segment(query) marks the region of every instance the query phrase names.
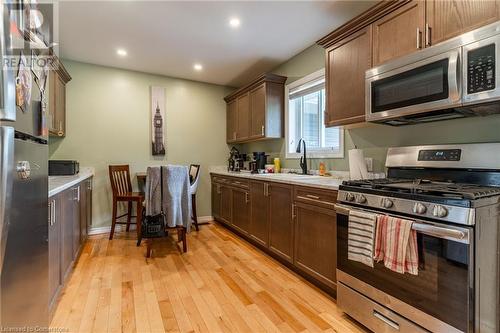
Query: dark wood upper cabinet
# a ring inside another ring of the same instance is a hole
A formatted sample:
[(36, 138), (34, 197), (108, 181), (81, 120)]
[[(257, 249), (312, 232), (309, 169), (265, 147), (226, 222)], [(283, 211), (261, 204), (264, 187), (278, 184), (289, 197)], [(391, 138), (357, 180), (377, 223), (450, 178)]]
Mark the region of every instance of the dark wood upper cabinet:
[(326, 50), (326, 104), (325, 125), (328, 127), (363, 122), (365, 119), (365, 71), (371, 67), (371, 27), (369, 26), (333, 45)]
[(449, 0), (445, 1), (441, 0), (426, 0), (427, 28), (427, 36), (428, 38), (427, 45), (433, 45), (466, 32), (494, 22), (500, 19), (500, 9), (498, 0)]
[(237, 105), (237, 100), (233, 100), (227, 104), (226, 117), (227, 125), (226, 123), (227, 135), (227, 141), (228, 143), (236, 141), (237, 125), (237, 114), (238, 110)]
[(270, 183), (268, 191), (270, 208), (269, 211), (269, 249), (286, 261), (293, 262), (293, 234), (294, 236), (293, 219), (294, 210), (293, 201), (293, 195), (292, 186), (284, 184), (274, 183)]
[(373, 67), (398, 57), (409, 54), (424, 48), (425, 20), (425, 1), (416, 0), (409, 3), (389, 14), (383, 17), (372, 24), (373, 34)]
[(250, 124), (249, 122), (250, 118), (250, 94), (247, 92), (237, 98), (237, 120), (236, 137), (237, 141), (247, 140), (249, 136)]
[(48, 86), (48, 119), (49, 135), (63, 137), (66, 135), (66, 85), (71, 79), (71, 77), (63, 65), (56, 56), (53, 56), (55, 60), (53, 66), (55, 67), (50, 70), (47, 86)]
[(295, 208), (296, 212), (295, 231), (295, 247), (294, 264), (299, 268), (323, 283), (332, 288), (336, 288), (336, 215), (334, 209), (327, 209), (316, 205), (306, 204), (298, 202)]
[(225, 97), (227, 105), (227, 143), (238, 142), (247, 142), (269, 138), (278, 138), (283, 137), (284, 92), (284, 85), (286, 77), (273, 74), (264, 74), (256, 80)]
[(251, 218), (250, 219), (249, 234), (252, 239), (267, 247), (269, 243), (269, 196), (267, 195), (268, 183), (257, 181), (252, 181), (250, 184), (250, 214)]

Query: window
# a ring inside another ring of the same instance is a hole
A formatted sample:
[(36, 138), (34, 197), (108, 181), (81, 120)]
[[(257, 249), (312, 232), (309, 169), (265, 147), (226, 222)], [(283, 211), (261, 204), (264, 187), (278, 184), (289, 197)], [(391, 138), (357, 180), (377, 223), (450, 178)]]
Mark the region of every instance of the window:
[(302, 137), (306, 143), (308, 157), (317, 158), (344, 158), (343, 139), (343, 129), (340, 127), (331, 127), (327, 128), (324, 126), (325, 102), (325, 78), (324, 69), (296, 81), (286, 86), (287, 105), (286, 118), (287, 149), (286, 158), (299, 158), (302, 154), (296, 153), (297, 144)]

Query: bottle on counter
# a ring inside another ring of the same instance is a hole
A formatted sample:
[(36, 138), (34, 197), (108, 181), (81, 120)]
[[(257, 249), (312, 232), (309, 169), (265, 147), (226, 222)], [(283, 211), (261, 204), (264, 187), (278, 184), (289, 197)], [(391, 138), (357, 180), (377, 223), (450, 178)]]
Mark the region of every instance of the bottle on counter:
[(280, 164), (280, 159), (278, 158), (274, 158), (274, 172), (276, 173), (280, 173), (281, 169)]
[(321, 176), (325, 176), (326, 174), (326, 168), (324, 163), (322, 162), (320, 162), (319, 167), (319, 175)]

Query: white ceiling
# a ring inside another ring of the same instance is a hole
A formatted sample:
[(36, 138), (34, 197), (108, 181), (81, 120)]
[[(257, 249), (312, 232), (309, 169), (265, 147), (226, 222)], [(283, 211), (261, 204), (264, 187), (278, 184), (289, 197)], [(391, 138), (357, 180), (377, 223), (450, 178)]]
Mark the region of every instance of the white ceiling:
[[(90, 63), (237, 87), (254, 77), (273, 68), (314, 43), (318, 39), (371, 6), (375, 1), (205, 1), (201, 2), (187, 1), (71, 1), (61, 2), (59, 9), (60, 14), (59, 27), (60, 51), (63, 58)], [(230, 17), (239, 17), (242, 23), (238, 29), (232, 29), (228, 24)], [(126, 48), (128, 55), (122, 58), (115, 53), (118, 48)], [(193, 70), (193, 63), (201, 63), (204, 69), (199, 72)]]

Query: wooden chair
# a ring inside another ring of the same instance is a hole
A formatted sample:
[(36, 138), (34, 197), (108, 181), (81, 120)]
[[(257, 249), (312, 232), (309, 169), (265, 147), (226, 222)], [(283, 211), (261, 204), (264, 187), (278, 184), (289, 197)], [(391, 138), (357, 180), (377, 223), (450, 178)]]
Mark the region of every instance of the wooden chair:
[[(129, 165), (109, 165), (109, 174), (113, 195), (113, 200), (112, 223), (109, 239), (112, 240), (114, 233), (116, 224), (126, 224), (126, 231), (129, 231), (132, 217), (136, 217), (137, 238), (138, 236), (137, 246), (140, 246), (141, 236), (141, 226), (142, 220), (143, 202), (145, 198), (144, 193), (140, 192), (132, 192), (132, 187), (130, 175)], [(117, 216), (117, 210), (118, 202), (126, 202), (128, 205), (127, 213)], [(132, 216), (132, 206), (135, 201), (137, 208), (137, 216)], [(127, 216), (127, 222), (117, 222), (118, 219), (123, 217)]]
[(191, 164), (189, 168), (190, 185), (190, 189), (192, 205), (192, 219), (194, 223), (197, 232), (198, 230), (199, 232), (199, 227), (196, 208), (196, 192), (198, 187), (200, 176), (200, 165)]

